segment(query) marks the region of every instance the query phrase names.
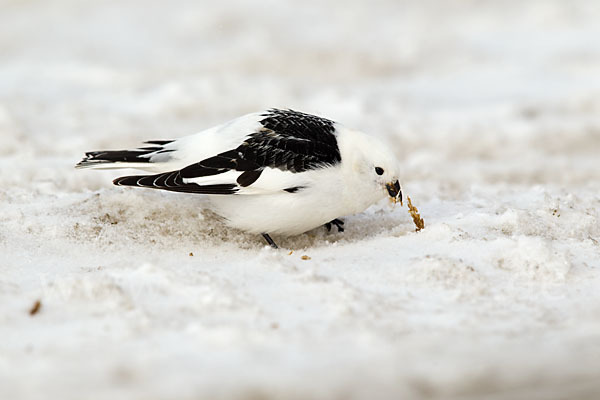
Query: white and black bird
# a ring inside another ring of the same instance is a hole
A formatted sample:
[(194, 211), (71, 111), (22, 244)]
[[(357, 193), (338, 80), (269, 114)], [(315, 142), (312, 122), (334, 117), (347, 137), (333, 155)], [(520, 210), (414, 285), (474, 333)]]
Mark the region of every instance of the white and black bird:
[(132, 150), (89, 151), (75, 167), (102, 169), (135, 168), (154, 173), (150, 175), (122, 176), (112, 182), (119, 186), (131, 186), (207, 195), (213, 210), (224, 218), (228, 225), (251, 233), (260, 233), (271, 246), (277, 247), (269, 234), (296, 235), (322, 225), (330, 229), (332, 224), (343, 230), (340, 217), (361, 212), (371, 205), (388, 196), (395, 202), (403, 200), (399, 180), (399, 163), (392, 151), (377, 139), (324, 118), (291, 110), (270, 109), (264, 112), (249, 114), (210, 129), (175, 140), (153, 140), (145, 142), (148, 146)]

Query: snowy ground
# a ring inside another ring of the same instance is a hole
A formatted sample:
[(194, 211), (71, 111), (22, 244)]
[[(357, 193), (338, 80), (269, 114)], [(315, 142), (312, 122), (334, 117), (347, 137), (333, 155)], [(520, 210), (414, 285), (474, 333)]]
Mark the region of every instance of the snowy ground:
[[(159, 1), (1, 0), (0, 5), (0, 399), (198, 399), (324, 399), (329, 398), (510, 399), (599, 398), (600, 387), (600, 4), (597, 0), (415, 1)], [(289, 107), (326, 116), (387, 139), (404, 162), (403, 186), (425, 218), (426, 229), (416, 234), (406, 209), (382, 203), (346, 220), (347, 232), (328, 234), (323, 228), (295, 238), (276, 238), (287, 250), (266, 249), (260, 238), (225, 228), (213, 214), (202, 210), (202, 197), (113, 187), (111, 172), (73, 170), (85, 150), (137, 146), (142, 140), (179, 137), (245, 113), (274, 106)], [(28, 313), (36, 300), (42, 301), (38, 314)]]

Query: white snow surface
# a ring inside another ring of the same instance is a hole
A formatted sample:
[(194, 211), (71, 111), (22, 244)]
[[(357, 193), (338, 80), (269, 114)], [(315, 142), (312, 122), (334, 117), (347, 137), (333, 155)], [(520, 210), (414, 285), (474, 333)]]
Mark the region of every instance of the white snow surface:
[[(159, 1), (1, 0), (0, 11), (0, 399), (584, 399), (600, 398), (600, 4), (597, 0), (281, 1)], [(283, 249), (266, 248), (261, 238), (224, 227), (215, 215), (203, 209), (203, 197), (111, 186), (115, 171), (82, 171), (72, 168), (86, 150), (137, 147), (143, 140), (176, 138), (268, 107), (288, 107), (325, 116), (387, 140), (404, 164), (403, 187), (420, 211), (427, 228), (417, 233), (405, 207), (384, 202), (347, 219), (345, 233), (327, 233), (324, 227), (293, 238), (274, 237)], [(38, 313), (29, 315), (36, 300), (42, 301)]]

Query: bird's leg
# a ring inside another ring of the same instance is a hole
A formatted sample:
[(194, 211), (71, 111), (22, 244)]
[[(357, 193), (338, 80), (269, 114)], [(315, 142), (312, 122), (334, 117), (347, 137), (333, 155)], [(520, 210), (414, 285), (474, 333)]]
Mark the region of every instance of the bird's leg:
[(332, 225), (335, 225), (337, 228), (339, 233), (340, 232), (344, 232), (343, 224), (344, 226), (344, 221), (340, 219), (335, 219), (323, 225), (328, 229), (326, 230), (331, 231)]
[(278, 247), (277, 245), (270, 236), (266, 233), (262, 233), (262, 235), (263, 237), (270, 246), (276, 249), (278, 249)]

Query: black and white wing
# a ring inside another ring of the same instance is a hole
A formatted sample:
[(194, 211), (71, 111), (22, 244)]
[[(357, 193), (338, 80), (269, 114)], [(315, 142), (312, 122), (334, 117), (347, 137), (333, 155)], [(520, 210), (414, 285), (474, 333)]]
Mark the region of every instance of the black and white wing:
[[(252, 115), (257, 122), (250, 133), (244, 133), (243, 141), (235, 147), (203, 159), (179, 169), (153, 175), (127, 176), (115, 179), (114, 185), (146, 187), (179, 192), (209, 194), (250, 194), (268, 191), (285, 190), (292, 193), (304, 186), (303, 172), (334, 166), (341, 162), (340, 151), (337, 144), (335, 123), (327, 119), (291, 110), (271, 109), (264, 113)], [(180, 141), (168, 142), (169, 147), (161, 150), (177, 149), (191, 140), (185, 138)], [(257, 184), (258, 179), (266, 174), (263, 185)], [(225, 128), (231, 130), (236, 127), (226, 124)], [(202, 141), (201, 136), (194, 141)], [(223, 141), (229, 140), (224, 136)]]

